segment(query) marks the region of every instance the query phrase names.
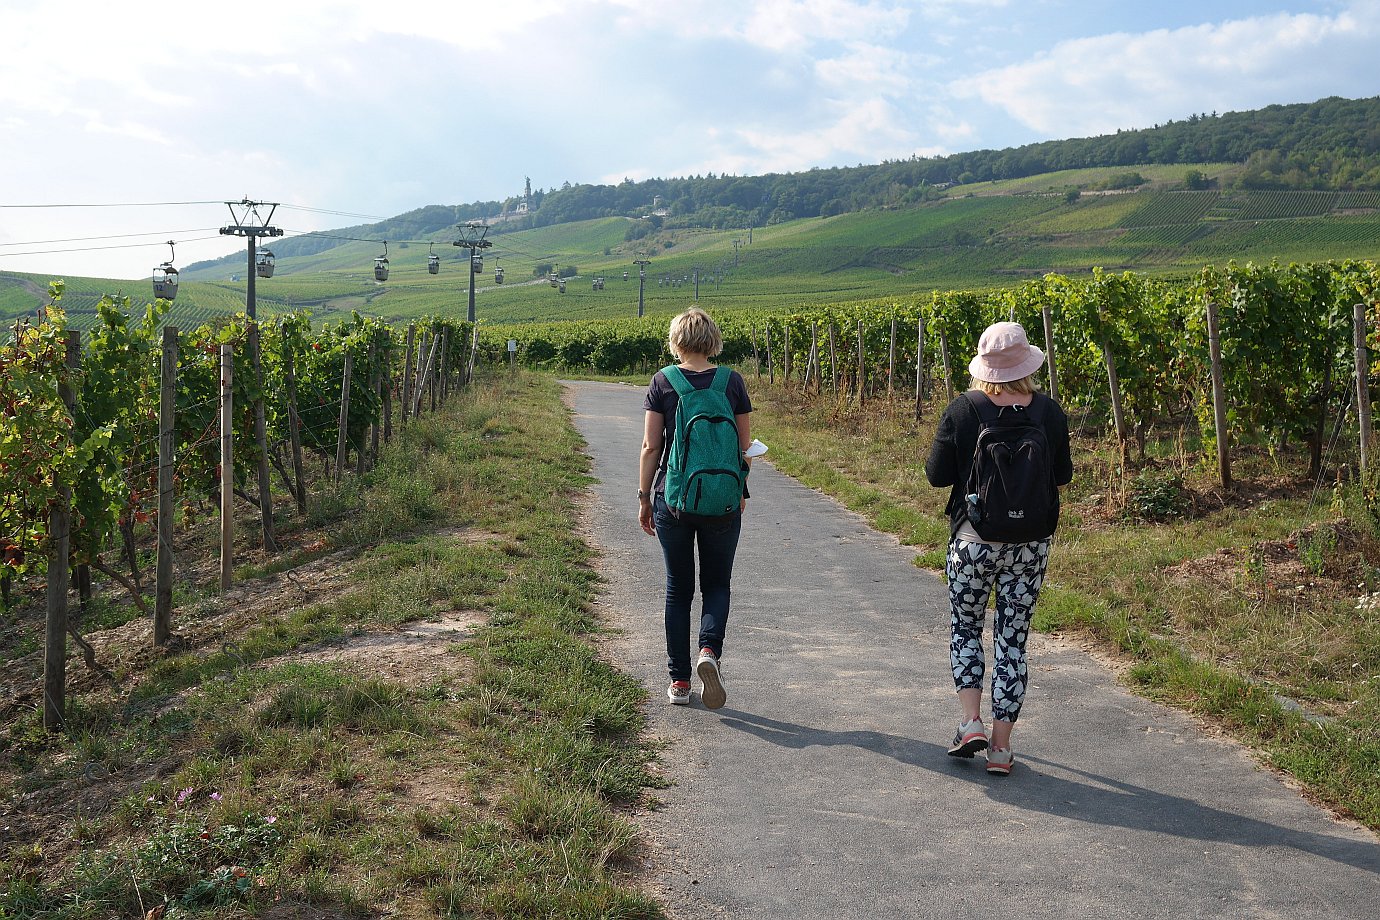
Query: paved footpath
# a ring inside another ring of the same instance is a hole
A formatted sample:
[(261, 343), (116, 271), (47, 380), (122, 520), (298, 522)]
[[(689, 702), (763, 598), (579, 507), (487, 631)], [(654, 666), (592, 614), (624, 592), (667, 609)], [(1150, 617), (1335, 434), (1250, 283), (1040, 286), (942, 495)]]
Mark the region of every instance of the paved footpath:
[(1031, 637), (1032, 683), (1014, 740), (1018, 764), (1010, 777), (988, 777), (981, 758), (963, 762), (945, 755), (957, 714), (947, 657), (948, 613), (942, 581), (912, 565), (914, 553), (830, 500), (758, 461), (737, 561), (723, 666), (729, 702), (719, 711), (667, 705), (662, 613), (664, 578), (659, 543), (636, 526), (636, 463), (642, 429), (641, 390), (621, 384), (570, 384), (577, 425), (589, 444), (596, 478), (590, 534), (604, 554), (606, 616), (622, 633), (611, 649), (650, 692), (651, 729), (667, 743), (662, 763), (674, 786), (656, 793), (665, 805), (641, 820), (654, 842), (653, 878), (673, 917), (838, 918), (1348, 918), (1380, 918), (1380, 841), (1365, 829), (1332, 820), (1233, 743), (1204, 735), (1189, 717), (1131, 695), (1085, 653), (1047, 637)]

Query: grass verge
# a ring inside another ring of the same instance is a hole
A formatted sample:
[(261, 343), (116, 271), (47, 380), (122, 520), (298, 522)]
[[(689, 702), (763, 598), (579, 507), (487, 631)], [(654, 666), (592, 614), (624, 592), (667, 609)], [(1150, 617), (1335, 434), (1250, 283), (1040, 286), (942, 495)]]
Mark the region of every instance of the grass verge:
[[(1170, 514), (1163, 523), (1126, 517), (1136, 500), (1103, 441), (1082, 439), (1074, 445), (1076, 474), (1064, 497), (1064, 515), (1035, 626), (1044, 632), (1079, 631), (1130, 664), (1125, 678), (1140, 694), (1194, 712), (1255, 748), (1271, 764), (1290, 773), (1325, 804), (1380, 831), (1380, 660), (1380, 610), (1366, 602), (1380, 591), (1380, 542), (1355, 497), (1345, 490), (1317, 503), (1263, 462), (1238, 462), (1238, 477), (1268, 484), (1241, 492), (1213, 510), (1190, 516)], [(757, 383), (754, 388), (754, 433), (771, 445), (771, 459), (779, 469), (831, 495), (917, 550), (917, 565), (942, 570), (948, 527), (942, 510), (948, 490), (929, 487), (922, 468), (941, 406), (928, 408), (928, 421), (916, 423), (907, 404), (875, 403), (862, 410)], [(1196, 467), (1182, 474), (1206, 494), (1211, 470)], [(1291, 557), (1266, 564), (1274, 550)]]
[[(320, 520), (333, 547), (354, 547), (345, 587), (315, 601), (241, 625), (231, 634), (129, 667), (117, 687), (71, 698), (66, 733), (46, 736), (30, 712), (0, 738), (0, 918), (209, 917), (662, 917), (660, 906), (633, 883), (637, 834), (621, 813), (652, 785), (637, 683), (598, 659), (590, 639), (599, 629), (588, 611), (596, 585), (589, 548), (576, 536), (574, 495), (586, 485), (585, 459), (552, 379), (525, 374), (481, 383), (436, 414), (413, 423), (388, 448), (378, 468), (333, 501), (334, 514)], [(333, 654), (364, 637), (386, 635), (401, 624), (463, 614), (474, 625), (430, 664)]]

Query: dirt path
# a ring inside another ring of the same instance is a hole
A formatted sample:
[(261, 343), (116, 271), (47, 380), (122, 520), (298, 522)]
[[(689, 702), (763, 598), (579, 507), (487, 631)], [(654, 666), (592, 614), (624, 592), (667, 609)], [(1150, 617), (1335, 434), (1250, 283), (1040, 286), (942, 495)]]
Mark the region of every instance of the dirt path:
[(988, 777), (980, 760), (960, 761), (944, 755), (957, 716), (948, 666), (948, 609), (942, 582), (912, 565), (913, 554), (827, 498), (759, 463), (738, 556), (725, 657), (728, 706), (717, 711), (666, 705), (660, 547), (636, 526), (636, 454), (641, 435), (641, 390), (615, 384), (570, 384), (577, 426), (589, 444), (596, 478), (588, 530), (603, 552), (605, 616), (623, 632), (612, 649), (649, 690), (652, 731), (667, 741), (663, 768), (675, 785), (659, 794), (665, 806), (642, 817), (655, 846), (653, 877), (673, 917), (903, 917), (1369, 917), (1380, 899), (1380, 841), (1366, 829), (1335, 821), (1232, 743), (1205, 735), (1187, 716), (1129, 695), (1106, 668), (1077, 648), (1037, 634), (1031, 641), (1032, 687), (1014, 740), (1019, 763), (1010, 778)]

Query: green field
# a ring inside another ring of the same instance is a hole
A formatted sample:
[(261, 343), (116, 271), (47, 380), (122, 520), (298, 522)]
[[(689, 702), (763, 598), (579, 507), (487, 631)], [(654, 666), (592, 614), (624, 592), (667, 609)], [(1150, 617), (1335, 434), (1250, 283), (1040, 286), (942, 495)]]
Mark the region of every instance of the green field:
[[(637, 240), (626, 241), (632, 218), (612, 217), (508, 233), (493, 227), (476, 291), (476, 315), (490, 323), (594, 319), (637, 315), (637, 257), (650, 258), (644, 301), (649, 314), (676, 310), (695, 299), (693, 278), (699, 269), (699, 302), (718, 309), (749, 307), (776, 309), (957, 288), (989, 288), (1052, 272), (1079, 274), (1096, 267), (1177, 276), (1192, 274), (1208, 263), (1376, 258), (1380, 251), (1380, 192), (1184, 191), (1185, 166), (1135, 169), (1149, 182), (1137, 190), (1112, 192), (1098, 188), (1124, 169), (1072, 170), (1019, 180), (961, 186), (952, 197), (902, 209), (855, 212), (744, 230), (665, 229)], [(274, 277), (257, 283), (258, 309), (265, 314), (305, 308), (324, 321), (357, 310), (399, 322), (431, 314), (465, 316), (468, 299), (467, 251), (451, 245), (454, 233), (431, 240), (388, 242), (389, 279), (374, 281), (374, 259), (383, 254), (382, 242), (348, 242), (314, 255), (279, 259)], [(184, 272), (171, 320), (185, 328), (244, 308), (244, 266), (222, 264)], [(138, 301), (150, 296), (149, 282), (69, 278), (66, 303), (75, 326), (84, 327), (101, 292), (125, 292)], [(0, 272), (0, 320), (12, 319), (41, 305), (48, 278)], [(543, 264), (577, 272), (562, 293), (534, 273)], [(1227, 183), (1236, 167), (1204, 163), (1197, 168), (1214, 181)], [(426, 271), (432, 251), (442, 258), (438, 275)], [(494, 284), (494, 267), (504, 267), (506, 284)], [(606, 278), (603, 290), (592, 290), (594, 277)]]

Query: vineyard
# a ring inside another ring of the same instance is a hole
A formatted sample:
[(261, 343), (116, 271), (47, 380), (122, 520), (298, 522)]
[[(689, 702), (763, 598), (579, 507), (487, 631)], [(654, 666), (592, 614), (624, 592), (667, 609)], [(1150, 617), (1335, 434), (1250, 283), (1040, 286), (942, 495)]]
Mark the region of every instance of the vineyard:
[[(1314, 476), (1357, 411), (1353, 346), (1353, 305), (1366, 304), (1370, 391), (1380, 375), (1380, 267), (1369, 261), (1278, 266), (1236, 265), (1205, 269), (1190, 282), (1163, 282), (1132, 273), (1095, 272), (1086, 280), (1053, 275), (1009, 289), (983, 292), (938, 291), (928, 295), (853, 302), (789, 312), (737, 310), (717, 316), (725, 336), (724, 362), (760, 367), (765, 375), (784, 378), (816, 393), (863, 399), (882, 393), (953, 390), (967, 385), (963, 371), (982, 330), (994, 320), (1016, 319), (1039, 341), (1048, 312), (1057, 397), (1095, 424), (1112, 425), (1121, 414), (1118, 434), (1143, 454), (1149, 433), (1159, 425), (1186, 425), (1203, 451), (1212, 450), (1209, 346), (1205, 304), (1215, 302), (1220, 312), (1222, 365), (1232, 444), (1266, 445), (1307, 444)], [(510, 337), (519, 342), (519, 360), (528, 365), (609, 374), (647, 372), (666, 360), (664, 318), (638, 320), (480, 327), (480, 351), (496, 361)], [(1343, 449), (1331, 462), (1351, 463), (1352, 452)], [(1116, 408), (1108, 376), (1115, 377)]]
[[(468, 327), (437, 320), (409, 329), (405, 338), (379, 320), (356, 315), (346, 322), (313, 328), (307, 313), (293, 313), (254, 323), (238, 313), (182, 334), (163, 323), (169, 303), (160, 299), (135, 316), (127, 298), (102, 297), (95, 305), (96, 319), (83, 336), (68, 330), (66, 290), (56, 282), (42, 320), (17, 322), (0, 351), (0, 580), (4, 606), (9, 608), (19, 588), (42, 579), (65, 595), (69, 567), (84, 602), (89, 599), (92, 568), (128, 589), (140, 609), (142, 573), (136, 546), (155, 533), (170, 555), (174, 521), (183, 526), (225, 510), (238, 497), (260, 510), (265, 548), (273, 549), (272, 475), (302, 515), (308, 511), (304, 454), (320, 458), (326, 474), (339, 479), (352, 453), (359, 473), (378, 455), (380, 440), (391, 436), (395, 397), (403, 420), (422, 409), (424, 386), (432, 407), (463, 365)], [(170, 601), (170, 584), (159, 583), (160, 608)], [(223, 563), (222, 588), (228, 584), (229, 561)]]

